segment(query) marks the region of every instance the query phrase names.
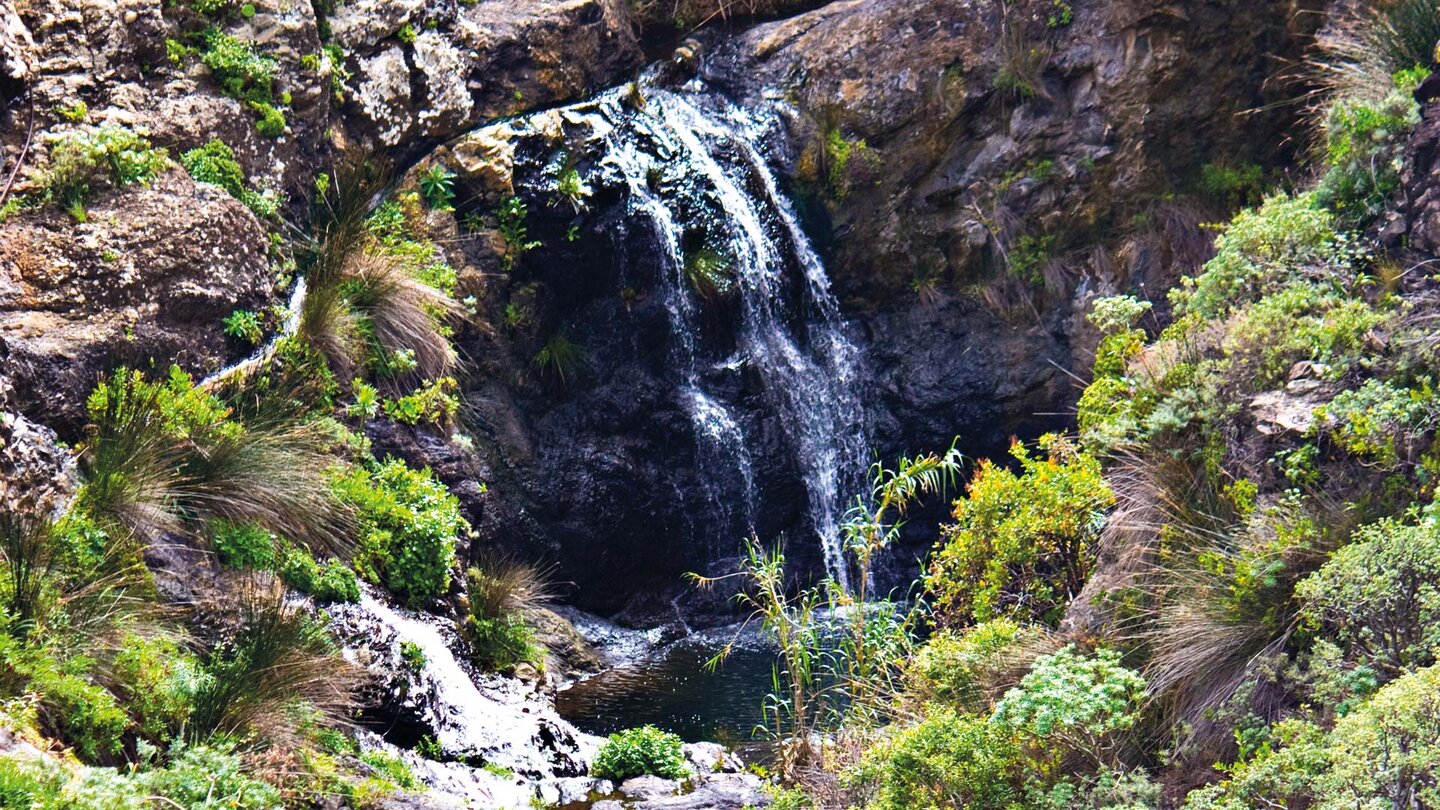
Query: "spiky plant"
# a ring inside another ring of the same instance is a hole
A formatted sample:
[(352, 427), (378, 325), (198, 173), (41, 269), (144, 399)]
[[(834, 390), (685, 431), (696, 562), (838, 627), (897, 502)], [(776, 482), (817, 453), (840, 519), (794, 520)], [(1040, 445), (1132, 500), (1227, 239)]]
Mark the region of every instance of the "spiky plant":
[(414, 375), (424, 379), (438, 379), (452, 375), (458, 357), (445, 330), (445, 320), (462, 314), (463, 308), (445, 293), (418, 280), (393, 256), (362, 251), (352, 257), (346, 268), (344, 289), (354, 312), (367, 323), (369, 335), (386, 352), (407, 351), (415, 360)]
[(110, 526), (119, 526), (144, 542), (154, 542), (168, 532), (183, 532), (188, 524), (213, 518), (256, 523), (275, 533), (333, 553), (344, 552), (349, 512), (332, 497), (326, 472), (333, 464), (328, 435), (315, 424), (284, 422), (246, 427), (229, 419), (230, 411), (211, 395), (193, 386), (187, 376), (175, 369), (166, 383), (150, 383), (138, 372), (121, 371), (97, 389), (88, 401), (92, 423), (80, 456), (85, 482), (78, 499), (79, 508)]
[(683, 268), (687, 283), (698, 296), (709, 303), (730, 297), (734, 292), (736, 283), (732, 260), (724, 253), (709, 246), (686, 255)]
[(1379, 102), (1393, 89), (1392, 77), (1397, 71), (1433, 64), (1435, 47), (1440, 38), (1440, 6), (1430, 0), (1383, 0), (1375, 3), (1365, 3), (1341, 13), (1318, 40), (1312, 56), (1306, 62), (1308, 78), (1315, 86), (1312, 118), (1319, 124), (1323, 123), (1331, 101), (1342, 98), (1364, 103)]
[(554, 333), (533, 359), (533, 364), (538, 371), (556, 380), (562, 388), (566, 388), (584, 366), (586, 362), (585, 352), (580, 345), (561, 332)]
[(484, 618), (500, 618), (512, 615), (523, 615), (550, 604), (556, 596), (549, 569), (524, 562), (510, 555), (491, 554), (467, 571), (468, 596), (471, 614)]
[(222, 606), (222, 612), (238, 613), (238, 623), (208, 655), (205, 679), (196, 693), (187, 734), (197, 741), (214, 737), (253, 738), (280, 745), (294, 741), (300, 718), (319, 718), (320, 726), (344, 726), (355, 703), (356, 670), (343, 658), (325, 626), (296, 605), (285, 602), (283, 589), (269, 586), (263, 578), (254, 580), (240, 592), (235, 606)]

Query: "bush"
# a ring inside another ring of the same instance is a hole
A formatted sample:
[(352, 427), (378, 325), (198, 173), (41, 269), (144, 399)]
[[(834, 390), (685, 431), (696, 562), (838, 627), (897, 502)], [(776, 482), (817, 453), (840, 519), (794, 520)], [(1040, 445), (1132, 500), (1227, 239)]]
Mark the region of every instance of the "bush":
[(87, 762), (103, 761), (122, 753), (123, 738), (130, 726), (129, 717), (112, 694), (95, 682), (90, 673), (94, 661), (81, 657), (59, 662), (43, 649), (17, 650), (8, 653), (0, 648), (0, 660), (29, 680), (27, 689), (36, 693), (39, 699), (39, 717), (42, 729), (59, 738), (72, 747), (78, 757)]
[(466, 618), (465, 633), (474, 651), (474, 662), (486, 671), (503, 671), (522, 663), (538, 664), (542, 660), (543, 650), (535, 643), (534, 632), (521, 616), (513, 615), (494, 618), (482, 618), (471, 615)]
[(150, 741), (167, 742), (181, 731), (189, 717), (195, 692), (199, 689), (205, 677), (199, 661), (174, 640), (166, 637), (147, 638), (132, 633), (124, 639), (114, 661), (114, 676), (118, 683), (116, 691), (124, 700), (125, 708), (134, 720), (138, 733)]
[(963, 498), (955, 503), (955, 525), (947, 527), (926, 579), (926, 586), (937, 598), (937, 612), (949, 622), (983, 621), (1005, 615), (1054, 623), (1088, 577), (1107, 510), (1114, 504), (1114, 496), (1102, 477), (1099, 462), (1053, 434), (1039, 440), (1046, 459), (1035, 458), (1020, 442), (1010, 450), (1022, 469), (1019, 475), (987, 461), (982, 461)]
[(1412, 95), (1413, 87), (1401, 87), (1376, 104), (1346, 99), (1339, 99), (1331, 108), (1325, 124), (1327, 155), (1330, 167), (1317, 188), (1316, 199), (1335, 213), (1338, 220), (1349, 227), (1362, 228), (1382, 212), (1390, 195), (1399, 188), (1406, 138), (1420, 121), (1419, 106)]
[(1229, 779), (1189, 794), (1184, 810), (1246, 810), (1258, 806), (1312, 807), (1321, 810), (1343, 810), (1347, 808), (1434, 807), (1440, 800), (1440, 668), (1430, 667), (1406, 675), (1389, 684), (1355, 710), (1345, 715), (1328, 734), (1314, 723), (1293, 719), (1276, 723), (1266, 744), (1258, 748), (1256, 755), (1229, 768)]
[(169, 164), (166, 150), (152, 147), (148, 140), (126, 128), (108, 125), (98, 129), (67, 132), (54, 140), (50, 154), (50, 164), (42, 179), (46, 199), (73, 211), (78, 211), (94, 192), (104, 186), (118, 188), (133, 184), (147, 184), (162, 172)]
[(310, 595), (318, 602), (337, 602), (354, 603), (360, 600), (360, 589), (355, 571), (339, 559), (331, 559), (322, 566), (305, 549), (290, 547), (282, 556), (278, 570), (281, 579), (290, 587)]
[(279, 540), (271, 533), (254, 523), (233, 523), (223, 520), (214, 520), (208, 525), (212, 547), (223, 565), (234, 568), (246, 568), (258, 570), (271, 570), (277, 562), (276, 550)]
[(255, 43), (242, 40), (211, 27), (201, 34), (202, 46), (201, 61), (208, 69), (225, 94), (238, 100), (254, 103), (270, 103), (274, 97), (274, 82), (278, 72), (278, 63), (272, 58), (261, 53)]
[(669, 779), (681, 779), (689, 775), (682, 748), (683, 744), (678, 736), (648, 725), (611, 734), (598, 750), (590, 772), (596, 777), (620, 781), (643, 775), (654, 775)]
[(935, 707), (915, 726), (900, 730), (866, 751), (858, 766), (845, 775), (846, 786), (871, 798), (864, 806), (869, 810), (946, 810), (963, 807), (972, 810), (1011, 810), (1022, 805), (1025, 772), (1020, 752), (1011, 737), (981, 717), (958, 713), (952, 709)]
[(1102, 649), (1091, 655), (1080, 655), (1072, 646), (1038, 659), (1016, 688), (1009, 690), (996, 707), (992, 721), (1036, 742), (1052, 747), (1057, 743), (1086, 757), (1089, 762), (1112, 763), (1117, 735), (1132, 728), (1139, 719), (1139, 707), (1145, 695), (1146, 682), (1138, 673), (1121, 665), (1119, 652)]
[(1181, 285), (1169, 294), (1179, 316), (1193, 312), (1211, 319), (1282, 286), (1307, 266), (1327, 263), (1334, 257), (1337, 238), (1330, 213), (1323, 208), (1312, 193), (1292, 197), (1280, 195), (1269, 198), (1257, 209), (1246, 209), (1236, 216), (1216, 241), (1216, 255), (1205, 266), (1201, 276), (1183, 279)]
[(355, 558), (356, 570), (362, 577), (391, 591), (414, 607), (449, 590), (454, 565), (457, 535), (470, 529), (459, 511), (459, 502), (443, 485), (434, 480), (429, 470), (415, 471), (406, 467), (403, 461), (391, 458), (369, 470), (354, 470), (335, 483), (340, 498), (356, 508), (361, 530), (360, 548)]
[(168, 768), (141, 773), (136, 780), (150, 793), (162, 796), (188, 810), (208, 810), (222, 808), (229, 810), (278, 810), (283, 806), (282, 797), (276, 788), (246, 774), (240, 757), (227, 748), (210, 745), (196, 745), (171, 749)]
[(452, 424), (461, 405), (455, 393), (459, 386), (453, 377), (444, 377), (425, 384), (405, 396), (383, 402), (383, 409), (387, 416), (400, 423), (410, 425), (428, 424), (438, 427), (447, 427)]
[(1045, 631), (1021, 626), (1007, 617), (984, 622), (960, 632), (943, 631), (933, 637), (910, 658), (906, 671), (906, 692), (919, 703), (937, 701), (958, 709), (981, 712), (990, 710), (990, 702), (1005, 688), (1015, 685), (1028, 662), (1027, 650), (1044, 639)]
[(1358, 530), (1352, 542), (1336, 551), (1320, 569), (1297, 585), (1296, 596), (1303, 604), (1302, 615), (1327, 637), (1344, 646), (1352, 657), (1392, 676), (1433, 662), (1440, 642), (1440, 532), (1433, 509), (1416, 523), (1387, 519)]

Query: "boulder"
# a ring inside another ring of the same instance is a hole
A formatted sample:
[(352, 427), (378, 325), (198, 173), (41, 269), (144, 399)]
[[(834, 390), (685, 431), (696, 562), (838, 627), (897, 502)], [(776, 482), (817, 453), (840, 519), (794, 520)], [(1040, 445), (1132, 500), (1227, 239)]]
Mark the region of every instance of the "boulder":
[(643, 60), (625, 0), (490, 0), (449, 9), (410, 0), (368, 0), (341, 6), (329, 21), (336, 41), (352, 56), (354, 105), (359, 129), (385, 147), (438, 140), (460, 133), (490, 119), (569, 100), (610, 85), (637, 68)]
[(87, 205), (88, 221), (78, 224), (66, 213), (52, 209), (10, 218), (0, 228), (0, 358), (4, 358), (3, 373), (13, 387), (12, 407), (73, 437), (84, 420), (84, 399), (100, 378), (118, 365), (165, 369), (173, 362), (195, 373), (218, 367), (228, 355), (220, 321), (236, 309), (259, 309), (268, 300), (272, 285), (264, 230), (249, 210), (220, 188), (192, 182), (182, 170), (170, 170), (148, 187), (133, 186), (101, 194)]

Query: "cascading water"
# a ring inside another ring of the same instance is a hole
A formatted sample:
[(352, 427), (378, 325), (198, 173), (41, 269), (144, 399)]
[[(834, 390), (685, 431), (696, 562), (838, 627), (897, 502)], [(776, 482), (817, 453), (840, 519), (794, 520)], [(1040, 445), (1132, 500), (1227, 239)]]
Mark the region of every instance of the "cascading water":
[[(678, 373), (680, 398), (690, 414), (702, 456), (697, 462), (702, 476), (735, 475), (743, 482), (745, 525), (754, 526), (755, 490), (750, 438), (721, 392), (707, 387), (707, 379), (744, 366), (759, 375), (769, 407), (782, 425), (807, 491), (809, 520), (822, 546), (828, 573), (844, 588), (850, 587), (840, 536), (843, 501), (859, 482), (866, 445), (864, 414), (858, 389), (860, 353), (848, 336), (823, 266), (799, 225), (794, 211), (755, 143), (761, 139), (765, 123), (707, 93), (646, 87), (643, 109), (627, 109), (627, 96), (616, 90), (582, 107), (594, 131), (605, 133), (602, 166), (622, 177), (630, 219), (647, 228), (663, 266), (660, 273), (673, 338), (672, 361)], [(735, 354), (716, 358), (705, 342), (685, 245), (686, 228), (711, 233), (733, 276), (739, 322)], [(711, 486), (712, 501), (725, 501), (726, 486)]]

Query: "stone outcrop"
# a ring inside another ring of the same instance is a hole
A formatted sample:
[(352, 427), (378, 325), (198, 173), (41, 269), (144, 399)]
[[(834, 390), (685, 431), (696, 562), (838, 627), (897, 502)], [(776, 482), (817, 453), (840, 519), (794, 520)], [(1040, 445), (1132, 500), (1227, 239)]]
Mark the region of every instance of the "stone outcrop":
[(6, 221), (0, 243), (0, 351), (4, 375), (13, 387), (12, 406), (73, 436), (83, 423), (84, 398), (102, 376), (120, 364), (167, 367), (171, 361), (191, 370), (215, 367), (224, 360), (227, 344), (220, 321), (236, 309), (259, 309), (269, 300), (272, 284), (264, 230), (249, 210), (220, 188), (192, 182), (183, 171), (171, 169), (148, 187), (131, 187), (97, 196), (88, 206), (87, 222), (77, 223), (66, 213), (53, 209)]
[(404, 0), (369, 0), (342, 5), (329, 21), (336, 40), (351, 57), (356, 124), (374, 136), (381, 148), (435, 141), (460, 133), (487, 120), (565, 101), (611, 85), (640, 65), (642, 56), (624, 0), (495, 0), (451, 6)]

